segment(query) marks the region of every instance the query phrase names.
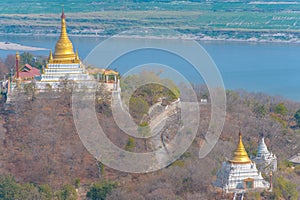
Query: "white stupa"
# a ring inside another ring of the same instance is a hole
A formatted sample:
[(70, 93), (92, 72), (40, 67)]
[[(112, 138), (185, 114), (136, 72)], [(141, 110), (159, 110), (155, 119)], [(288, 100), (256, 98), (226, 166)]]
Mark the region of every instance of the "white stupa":
[(259, 169), (259, 170), (263, 171), (268, 174), (270, 171), (274, 171), (273, 172), (277, 170), (277, 159), (276, 155), (269, 151), (266, 145), (263, 137), (258, 147), (257, 156), (253, 159), (252, 159), (257, 165)]
[(248, 190), (259, 189), (268, 189), (270, 186), (269, 182), (265, 181), (262, 176), (260, 172), (257, 170), (255, 162), (252, 162), (248, 156), (247, 152), (245, 150), (242, 140), (242, 135), (240, 132), (239, 137), (239, 143), (237, 149), (235, 150), (233, 159), (223, 162), (221, 169), (217, 172), (217, 179), (214, 184), (217, 187), (223, 188), (222, 189), (227, 192), (244, 192)]

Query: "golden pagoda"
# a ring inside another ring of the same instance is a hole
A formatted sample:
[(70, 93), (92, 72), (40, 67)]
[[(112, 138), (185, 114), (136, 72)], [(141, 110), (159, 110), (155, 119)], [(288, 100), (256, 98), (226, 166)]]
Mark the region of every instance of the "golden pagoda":
[[(94, 87), (94, 80), (93, 76), (89, 74), (84, 65), (81, 61), (79, 57), (78, 50), (74, 51), (72, 42), (70, 40), (67, 33), (66, 22), (66, 17), (63, 9), (62, 8), (61, 21), (61, 31), (60, 36), (55, 46), (55, 52), (50, 51), (47, 65), (43, 70), (41, 76), (36, 78), (37, 84), (38, 89), (46, 89), (50, 88), (55, 89), (65, 86), (63, 84), (65, 80), (69, 80), (77, 86), (75, 87), (82, 88), (80, 87), (90, 88)], [(118, 73), (112, 70), (108, 70), (105, 74), (98, 75), (99, 79), (98, 81), (105, 81), (106, 87), (110, 90), (116, 90), (118, 87)], [(104, 80), (100, 79), (103, 75)]]
[(55, 52), (53, 58), (52, 57), (52, 52), (50, 52), (48, 63), (78, 63), (80, 62), (78, 56), (76, 56), (74, 52), (72, 43), (69, 38), (67, 33), (66, 26), (66, 17), (64, 13), (64, 10), (62, 10), (61, 21), (61, 32), (60, 37), (56, 44), (55, 48)]
[(233, 159), (228, 162), (239, 164), (245, 164), (250, 163), (252, 162), (248, 156), (248, 155), (243, 144), (242, 137), (242, 135), (240, 131), (239, 134), (239, 142), (236, 150), (235, 150)]
[(249, 190), (258, 189), (268, 189), (270, 185), (267, 181), (264, 180), (261, 174), (257, 169), (255, 162), (252, 162), (248, 156), (243, 144), (241, 131), (239, 134), (239, 142), (237, 147), (234, 153), (233, 159), (223, 162), (221, 168), (218, 172), (216, 181), (214, 183), (215, 186), (221, 188), (227, 192), (246, 192), (249, 188)]
[(52, 88), (58, 88), (62, 80), (66, 79), (67, 80), (71, 80), (77, 83), (82, 86), (85, 85), (89, 85), (93, 79), (87, 72), (79, 57), (78, 52), (74, 53), (73, 45), (68, 36), (66, 28), (66, 17), (62, 9), (61, 20), (61, 31), (60, 36), (55, 46), (55, 52), (50, 51), (47, 65), (40, 77), (37, 79), (40, 89), (51, 87)]

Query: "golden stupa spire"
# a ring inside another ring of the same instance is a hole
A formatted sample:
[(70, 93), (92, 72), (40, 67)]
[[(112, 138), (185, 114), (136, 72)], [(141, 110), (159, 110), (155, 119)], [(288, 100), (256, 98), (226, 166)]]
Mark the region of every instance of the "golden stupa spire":
[(65, 63), (71, 63), (74, 61), (75, 57), (75, 56), (72, 43), (71, 42), (68, 37), (68, 35), (66, 29), (66, 17), (64, 13), (64, 9), (62, 9), (61, 22), (61, 32), (59, 40), (57, 42), (55, 47), (54, 60), (58, 62)]
[(75, 60), (79, 60), (78, 50), (76, 50)]
[(233, 159), (228, 162), (239, 164), (245, 164), (250, 163), (252, 162), (248, 156), (248, 155), (243, 144), (242, 137), (242, 135), (240, 131), (239, 134), (239, 143), (236, 150), (235, 150)]
[(52, 50), (50, 50), (48, 61), (50, 63), (54, 62), (53, 61), (53, 57)]

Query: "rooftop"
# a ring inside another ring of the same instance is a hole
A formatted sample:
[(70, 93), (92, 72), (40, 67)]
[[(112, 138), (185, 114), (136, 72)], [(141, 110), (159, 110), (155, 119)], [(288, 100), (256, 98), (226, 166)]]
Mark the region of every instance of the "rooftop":
[(288, 160), (293, 163), (296, 164), (300, 164), (300, 152), (290, 158)]

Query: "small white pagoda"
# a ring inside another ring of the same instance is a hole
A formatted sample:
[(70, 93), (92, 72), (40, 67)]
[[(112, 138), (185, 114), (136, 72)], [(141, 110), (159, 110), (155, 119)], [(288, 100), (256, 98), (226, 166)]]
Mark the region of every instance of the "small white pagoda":
[(263, 171), (268, 174), (269, 172), (273, 171), (273, 172), (277, 170), (277, 159), (276, 155), (269, 151), (265, 143), (264, 138), (263, 136), (259, 145), (256, 157), (252, 159), (257, 165), (259, 170)]
[(255, 162), (252, 162), (248, 156), (247, 152), (245, 150), (242, 140), (242, 135), (243, 134), (239, 133), (239, 143), (234, 153), (233, 159), (223, 162), (221, 169), (217, 172), (217, 179), (214, 184), (217, 187), (223, 188), (222, 189), (227, 192), (244, 192), (248, 190), (259, 189), (268, 189), (270, 186), (269, 182), (265, 181), (262, 176), (260, 172), (257, 170)]

